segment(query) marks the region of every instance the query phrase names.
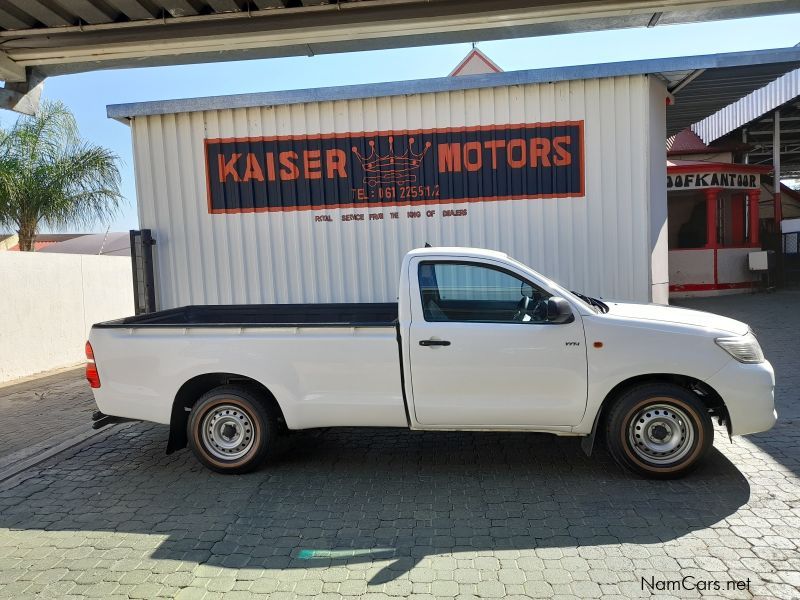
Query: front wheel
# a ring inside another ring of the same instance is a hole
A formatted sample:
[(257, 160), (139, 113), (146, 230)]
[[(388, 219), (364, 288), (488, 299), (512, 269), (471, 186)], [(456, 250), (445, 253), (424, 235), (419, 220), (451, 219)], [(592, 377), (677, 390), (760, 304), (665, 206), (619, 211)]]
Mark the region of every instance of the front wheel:
[(207, 467), (220, 473), (243, 473), (254, 470), (262, 463), (273, 446), (277, 432), (277, 420), (270, 406), (251, 390), (243, 386), (227, 385), (213, 389), (202, 396), (193, 407), (187, 425), (188, 443), (196, 457)]
[(700, 400), (688, 390), (673, 384), (664, 383), (642, 385), (627, 391), (613, 404), (606, 421), (606, 442), (610, 453), (617, 463), (634, 472), (651, 478), (670, 479), (682, 477), (694, 469), (712, 446), (714, 431), (710, 415)]

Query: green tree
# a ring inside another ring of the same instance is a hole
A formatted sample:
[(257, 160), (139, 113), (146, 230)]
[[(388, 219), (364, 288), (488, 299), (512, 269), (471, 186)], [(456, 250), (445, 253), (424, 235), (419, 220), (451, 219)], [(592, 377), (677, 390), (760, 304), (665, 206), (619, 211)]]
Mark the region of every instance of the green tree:
[(122, 199), (119, 188), (121, 179), (117, 165), (118, 157), (108, 149), (91, 144), (80, 138), (75, 118), (66, 106), (59, 102), (44, 102), (36, 117), (20, 117), (10, 129), (0, 128), (0, 227), (12, 228), (18, 232), (20, 251), (33, 251), (36, 234), (41, 224), (53, 229), (92, 225), (98, 222), (107, 222), (117, 213)]

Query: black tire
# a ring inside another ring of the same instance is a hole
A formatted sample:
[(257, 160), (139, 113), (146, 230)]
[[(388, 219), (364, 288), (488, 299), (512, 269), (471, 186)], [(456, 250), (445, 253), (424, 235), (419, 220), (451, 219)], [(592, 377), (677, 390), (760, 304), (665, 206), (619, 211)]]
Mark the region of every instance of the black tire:
[(684, 476), (696, 467), (712, 446), (714, 435), (713, 425), (707, 409), (693, 393), (677, 385), (668, 383), (652, 383), (635, 387), (622, 394), (612, 405), (605, 421), (605, 434), (608, 450), (618, 464), (642, 476), (658, 479), (676, 479)]
[(275, 445), (278, 432), (278, 420), (271, 403), (250, 388), (234, 385), (226, 385), (212, 389), (198, 399), (191, 411), (187, 425), (187, 437), (189, 446), (199, 461), (209, 469), (222, 473), (231, 474), (246, 473), (260, 466)]

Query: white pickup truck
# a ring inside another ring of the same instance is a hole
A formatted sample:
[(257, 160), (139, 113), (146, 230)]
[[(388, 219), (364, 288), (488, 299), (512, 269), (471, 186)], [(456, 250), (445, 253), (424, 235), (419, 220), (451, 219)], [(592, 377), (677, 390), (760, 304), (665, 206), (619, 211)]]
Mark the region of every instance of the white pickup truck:
[(583, 436), (583, 448), (590, 455), (597, 431), (601, 433), (612, 456), (623, 466), (649, 477), (674, 478), (689, 472), (713, 445), (712, 415), (726, 424), (729, 434), (764, 432), (775, 423), (773, 371), (748, 325), (718, 315), (672, 307), (602, 301), (569, 291), (502, 253), (462, 248), (424, 248), (408, 253), (403, 263), (397, 304), (362, 304), (189, 306), (94, 325), (87, 343), (87, 375), (97, 403), (96, 426), (127, 418), (171, 425), (167, 452), (189, 445), (205, 466), (227, 474), (254, 470), (268, 456), (280, 431), (337, 426), (404, 427), (419, 430), (490, 430), (546, 432), (566, 436)]

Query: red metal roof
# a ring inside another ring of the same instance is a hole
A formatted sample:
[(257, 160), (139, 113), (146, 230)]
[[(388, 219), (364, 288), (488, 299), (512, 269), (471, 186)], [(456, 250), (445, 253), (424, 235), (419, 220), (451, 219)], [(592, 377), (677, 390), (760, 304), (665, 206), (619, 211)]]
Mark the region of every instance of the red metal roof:
[[(38, 234), (35, 239), (34, 244), (34, 251), (37, 251), (54, 244), (86, 235), (87, 234)], [(19, 251), (19, 244), (16, 244), (8, 248), (8, 251)]]
[(713, 151), (704, 143), (700, 137), (689, 128), (686, 128), (677, 134), (667, 139), (666, 147), (669, 154), (698, 153), (709, 152)]
[(704, 143), (700, 137), (693, 131), (689, 128), (685, 128), (677, 134), (668, 138), (666, 142), (666, 147), (668, 156), (672, 156), (698, 154), (705, 154), (742, 151), (750, 147), (748, 144), (731, 142), (710, 146)]
[[(59, 242), (51, 241), (46, 241), (40, 242), (36, 241), (38, 242), (34, 242), (34, 251), (38, 251), (46, 247)], [(19, 251), (19, 244), (15, 244), (15, 245), (9, 248), (8, 251)]]
[(498, 73), (503, 71), (499, 66), (490, 59), (481, 51), (477, 48), (473, 48), (457, 66), (453, 69), (449, 75), (451, 77), (457, 76), (470, 64), (474, 61), (480, 62), (482, 67), (492, 72)]

